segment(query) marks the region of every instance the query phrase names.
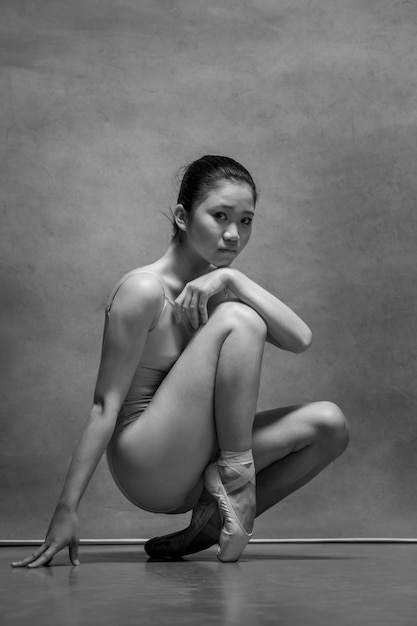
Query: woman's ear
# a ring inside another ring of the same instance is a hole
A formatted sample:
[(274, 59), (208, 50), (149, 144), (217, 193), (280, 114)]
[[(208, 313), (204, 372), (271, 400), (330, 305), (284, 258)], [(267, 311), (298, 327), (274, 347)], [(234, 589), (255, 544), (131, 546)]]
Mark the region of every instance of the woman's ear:
[(185, 210), (182, 204), (177, 204), (172, 211), (173, 218), (175, 223), (180, 230), (185, 232), (187, 229), (187, 215)]

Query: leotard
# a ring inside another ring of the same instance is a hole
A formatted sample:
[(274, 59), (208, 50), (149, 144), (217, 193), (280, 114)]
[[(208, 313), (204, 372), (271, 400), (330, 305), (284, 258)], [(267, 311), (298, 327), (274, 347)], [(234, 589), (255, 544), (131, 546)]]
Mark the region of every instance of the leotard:
[(106, 306), (105, 334), (110, 315), (113, 301), (121, 285), (133, 275), (144, 274), (153, 276), (160, 283), (164, 302), (161, 310), (150, 328), (141, 358), (133, 376), (132, 381), (124, 401), (119, 412), (113, 437), (118, 434), (126, 426), (136, 420), (149, 404), (154, 394), (177, 359), (195, 332), (188, 323), (176, 323), (174, 312), (174, 302), (168, 295), (163, 280), (156, 274), (138, 269), (130, 272), (123, 276), (114, 289)]
[[(161, 309), (148, 332), (144, 348), (127, 393), (119, 412), (113, 434), (107, 448), (107, 460), (110, 471), (116, 484), (124, 495), (133, 503), (144, 510), (153, 511), (134, 498), (126, 490), (114, 463), (114, 449), (119, 434), (129, 425), (137, 421), (149, 405), (155, 393), (162, 382), (196, 332), (188, 322), (177, 323), (174, 314), (174, 304), (162, 279), (157, 274), (139, 269), (128, 273), (118, 282), (111, 295), (106, 306), (106, 315), (104, 335), (110, 318), (113, 301), (121, 285), (133, 275), (144, 274), (153, 276), (160, 284), (163, 301)], [(171, 513), (187, 511), (195, 498), (195, 494), (201, 490), (201, 484), (198, 484), (182, 505), (173, 509), (158, 509), (158, 512)], [(223, 297), (228, 298), (229, 294), (226, 288)]]

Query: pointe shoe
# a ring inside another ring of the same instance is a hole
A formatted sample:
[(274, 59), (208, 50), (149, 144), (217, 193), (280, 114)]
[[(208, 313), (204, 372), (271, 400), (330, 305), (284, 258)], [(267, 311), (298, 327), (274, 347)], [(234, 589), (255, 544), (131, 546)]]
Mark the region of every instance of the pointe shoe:
[[(159, 537), (152, 538), (146, 542), (144, 548), (147, 554), (152, 558), (178, 558), (204, 550), (215, 544), (218, 540), (220, 532), (210, 521), (214, 514), (218, 518), (216, 511), (217, 505), (213, 502), (200, 502), (195, 509), (189, 526), (182, 530)], [(201, 534), (201, 538), (197, 536)]]
[[(233, 562), (238, 560), (243, 552), (253, 533), (248, 533), (237, 516), (229, 499), (228, 494), (233, 493), (249, 482), (254, 482), (255, 468), (253, 463), (246, 468), (243, 464), (244, 471), (236, 478), (224, 484), (221, 479), (217, 463), (212, 463), (206, 469), (204, 477), (206, 489), (217, 501), (223, 525), (220, 535), (217, 557), (220, 561), (227, 562)], [(236, 465), (232, 468), (236, 470)]]

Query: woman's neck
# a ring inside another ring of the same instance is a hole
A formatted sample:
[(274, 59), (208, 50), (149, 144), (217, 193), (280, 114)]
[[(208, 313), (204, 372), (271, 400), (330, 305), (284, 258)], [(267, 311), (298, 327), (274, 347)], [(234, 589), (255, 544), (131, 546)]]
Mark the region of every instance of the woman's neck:
[(170, 274), (174, 277), (180, 280), (184, 284), (205, 273), (209, 270), (210, 264), (200, 256), (196, 254), (193, 250), (186, 246), (176, 242), (171, 242), (166, 252), (157, 262), (162, 271)]

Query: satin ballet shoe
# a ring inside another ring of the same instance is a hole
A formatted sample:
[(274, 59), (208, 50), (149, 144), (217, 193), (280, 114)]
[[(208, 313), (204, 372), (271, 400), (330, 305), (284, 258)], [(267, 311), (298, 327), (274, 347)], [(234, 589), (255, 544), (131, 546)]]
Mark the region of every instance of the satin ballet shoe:
[(144, 548), (147, 554), (152, 558), (178, 558), (204, 550), (219, 542), (220, 523), (217, 511), (217, 505), (213, 502), (200, 502), (193, 511), (193, 515), (189, 526), (183, 530), (159, 537), (152, 538), (146, 542)]
[[(204, 477), (206, 489), (217, 501), (223, 524), (220, 534), (217, 557), (220, 561), (227, 562), (233, 562), (238, 560), (242, 554), (253, 533), (248, 533), (241, 523), (234, 510), (228, 495), (238, 490), (249, 482), (254, 484), (255, 468), (253, 462), (248, 466), (240, 463), (240, 468), (244, 468), (241, 474), (236, 469), (236, 465), (232, 466), (220, 460), (215, 463), (210, 464), (206, 469)], [(224, 484), (221, 479), (218, 467), (218, 465), (226, 465), (232, 468), (238, 474), (238, 477), (229, 481)]]

